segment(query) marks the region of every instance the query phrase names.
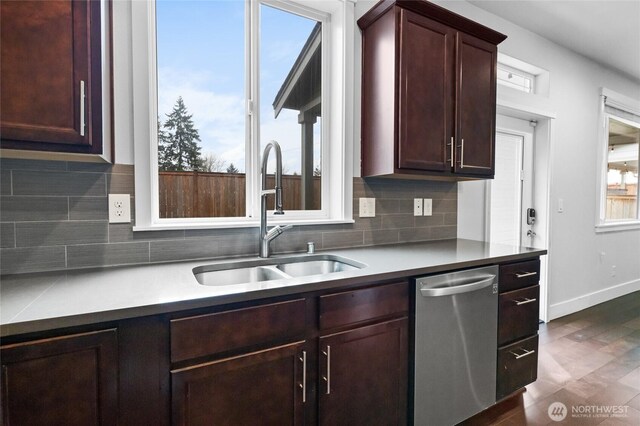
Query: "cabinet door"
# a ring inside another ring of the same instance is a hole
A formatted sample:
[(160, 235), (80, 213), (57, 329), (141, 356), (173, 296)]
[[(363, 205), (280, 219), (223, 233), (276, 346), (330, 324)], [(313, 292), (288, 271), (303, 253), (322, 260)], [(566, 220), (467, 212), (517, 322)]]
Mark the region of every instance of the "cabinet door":
[(457, 173), (485, 176), (493, 176), (494, 170), (495, 125), (497, 46), (463, 33), (458, 33), (456, 38), (457, 66), (458, 81), (456, 90), (457, 142), (455, 169)]
[(49, 1), (3, 1), (0, 6), (1, 26), (1, 105), (2, 115), (1, 122), (2, 148), (31, 149), (88, 153), (101, 153), (101, 78), (100, 1), (86, 1), (53, 0)]
[(319, 425), (406, 425), (407, 401), (407, 318), (400, 319), (330, 335), (320, 338), (320, 372)]
[(58, 425), (62, 426), (113, 425), (117, 423), (117, 341), (115, 329), (81, 334), (4, 346), (0, 348), (2, 363), (2, 413), (3, 425)]
[(451, 145), (453, 133), (453, 82), (455, 61), (453, 57), (455, 33), (450, 27), (404, 9), (401, 12), (401, 28), (399, 86), (399, 113), (398, 168), (434, 171), (451, 171)]
[(303, 424), (304, 406), (303, 393), (306, 389), (304, 363), (303, 341), (244, 355), (207, 363), (172, 371), (172, 417), (174, 425), (274, 425), (274, 426)]

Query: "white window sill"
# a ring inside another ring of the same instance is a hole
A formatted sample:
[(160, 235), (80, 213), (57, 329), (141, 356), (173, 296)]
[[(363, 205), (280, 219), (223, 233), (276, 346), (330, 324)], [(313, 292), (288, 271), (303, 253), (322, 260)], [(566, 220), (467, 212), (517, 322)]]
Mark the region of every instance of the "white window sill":
[[(190, 222), (178, 223), (174, 222), (170, 223), (155, 224), (147, 226), (134, 226), (132, 231), (153, 231), (176, 230), (207, 229), (221, 229), (244, 228), (259, 227), (261, 223), (257, 220), (249, 220), (236, 222), (214, 223)], [(284, 219), (276, 220), (272, 218), (268, 218), (268, 226), (279, 225), (291, 225), (295, 226), (318, 225), (343, 224), (354, 223), (354, 219), (346, 219), (342, 220), (334, 219), (296, 219), (288, 220)]]
[(616, 232), (621, 231), (633, 230), (640, 229), (640, 220), (630, 220), (632, 221), (611, 222), (599, 224), (595, 226), (596, 233)]

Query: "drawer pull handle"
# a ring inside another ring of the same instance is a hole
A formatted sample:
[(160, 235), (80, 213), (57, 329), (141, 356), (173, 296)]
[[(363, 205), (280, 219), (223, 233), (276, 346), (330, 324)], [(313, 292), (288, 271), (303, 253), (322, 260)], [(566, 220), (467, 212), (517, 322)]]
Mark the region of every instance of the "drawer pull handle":
[(327, 357), (326, 369), (327, 368), (326, 376), (323, 376), (323, 379), (326, 381), (327, 385), (326, 394), (329, 395), (330, 393), (330, 360), (331, 354), (329, 345), (327, 345), (326, 350), (321, 352)]
[(536, 302), (538, 300), (535, 298), (531, 299), (527, 298), (524, 298), (524, 300), (517, 301), (519, 300), (514, 300), (514, 301), (518, 306), (523, 305), (530, 303)]
[(302, 383), (298, 385), (302, 390), (302, 402), (305, 403), (306, 401), (306, 368), (307, 356), (306, 351), (302, 351), (302, 357), (299, 357), (299, 360), (302, 362), (303, 366), (303, 372)]
[(517, 278), (522, 278), (537, 275), (537, 272), (525, 272), (523, 273), (517, 273), (515, 274)]
[(519, 348), (519, 350), (523, 350), (525, 352), (521, 354), (519, 354), (513, 351), (508, 351), (513, 355), (514, 355), (516, 360), (520, 359), (527, 356), (535, 353), (535, 350), (531, 350), (529, 351), (525, 349), (521, 348)]

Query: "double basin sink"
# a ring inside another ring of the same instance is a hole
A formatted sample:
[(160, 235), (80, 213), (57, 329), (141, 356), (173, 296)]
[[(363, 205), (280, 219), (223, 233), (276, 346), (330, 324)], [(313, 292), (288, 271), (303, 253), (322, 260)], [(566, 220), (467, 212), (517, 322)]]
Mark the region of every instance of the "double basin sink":
[(225, 286), (286, 279), (361, 269), (366, 265), (344, 257), (326, 254), (310, 255), (238, 261), (234, 261), (222, 264), (216, 264), (200, 266), (193, 269), (193, 273), (196, 279), (201, 285), (212, 286)]

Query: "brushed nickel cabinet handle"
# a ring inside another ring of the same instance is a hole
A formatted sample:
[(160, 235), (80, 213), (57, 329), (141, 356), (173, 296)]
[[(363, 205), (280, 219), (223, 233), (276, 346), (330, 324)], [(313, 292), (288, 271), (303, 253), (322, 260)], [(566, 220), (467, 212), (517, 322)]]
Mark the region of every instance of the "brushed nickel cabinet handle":
[(535, 298), (531, 299), (527, 298), (524, 298), (524, 300), (518, 301), (514, 300), (518, 306), (523, 305), (537, 301), (537, 299)]
[(306, 404), (306, 370), (307, 356), (306, 351), (302, 351), (302, 357), (299, 357), (299, 360), (302, 362), (303, 366), (303, 372), (302, 383), (298, 385), (302, 390), (302, 402)]
[(82, 79), (80, 82), (80, 134), (81, 136), (85, 136), (85, 97), (86, 99), (85, 90), (85, 83)]
[(463, 168), (465, 167), (464, 162), (464, 140), (465, 139), (461, 138), (461, 146), (460, 144), (461, 150), (461, 154), (460, 167)]
[(330, 393), (330, 373), (331, 375), (330, 368), (330, 359), (331, 357), (330, 346), (328, 345), (327, 344), (326, 351), (322, 351), (323, 355), (325, 355), (327, 359), (327, 363), (326, 365), (327, 371), (326, 376), (323, 376), (323, 378), (326, 382), (327, 383), (327, 387), (326, 394), (329, 395)]
[(451, 142), (447, 145), (450, 145), (450, 167), (453, 168), (454, 166), (454, 139), (452, 135), (451, 140)]
[(517, 360), (535, 353), (535, 350), (531, 350), (529, 351), (525, 349), (521, 348), (519, 348), (519, 350), (523, 350), (525, 352), (521, 354), (519, 354), (513, 351), (508, 351), (513, 355), (514, 355), (516, 360)]
[(537, 275), (537, 272), (526, 272), (522, 273), (517, 273), (515, 274), (517, 278), (523, 278), (525, 277)]

